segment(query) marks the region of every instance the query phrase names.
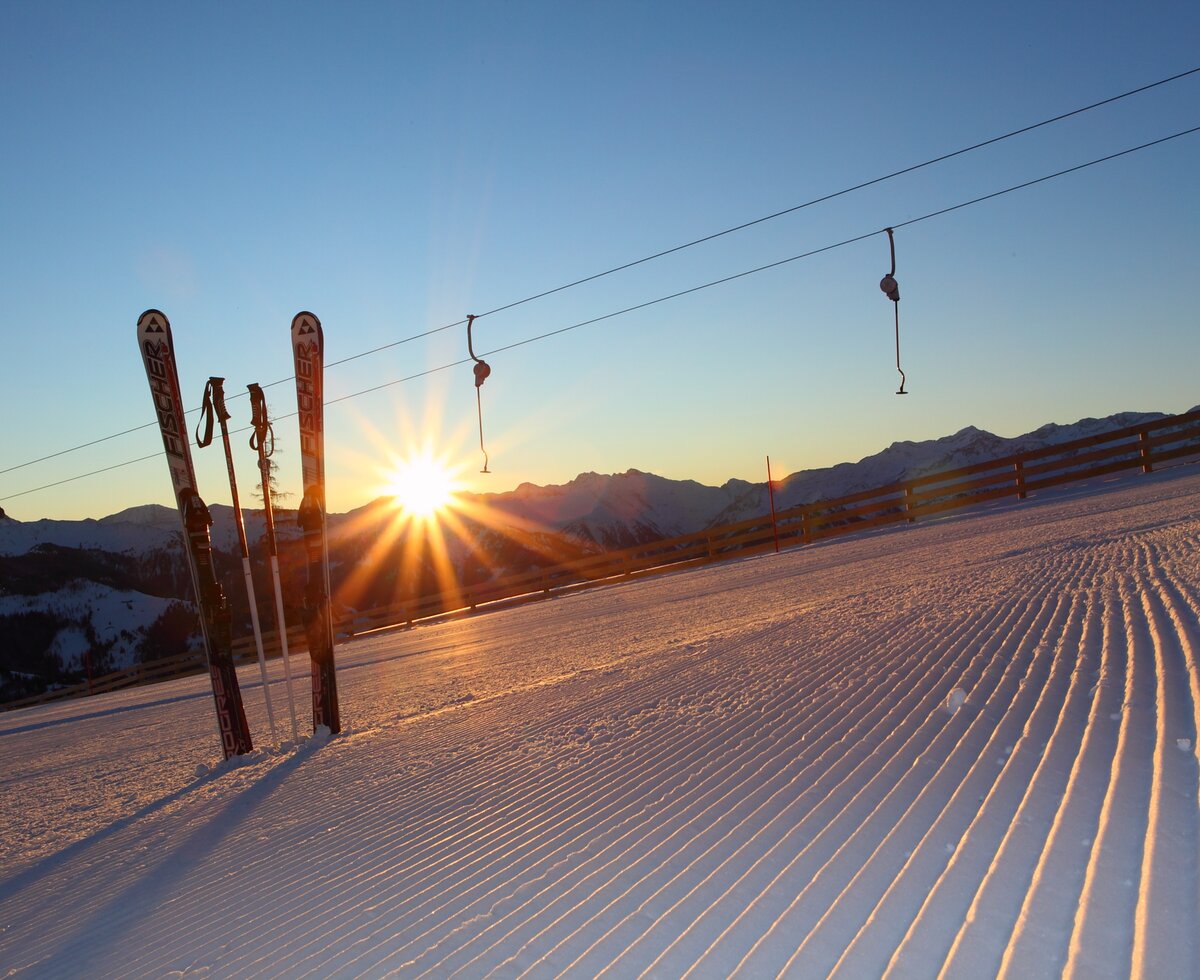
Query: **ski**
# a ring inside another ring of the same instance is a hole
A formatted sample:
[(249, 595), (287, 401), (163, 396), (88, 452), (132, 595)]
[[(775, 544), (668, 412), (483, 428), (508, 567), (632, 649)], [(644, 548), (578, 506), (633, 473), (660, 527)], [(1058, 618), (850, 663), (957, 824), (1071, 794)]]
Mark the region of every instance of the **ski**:
[(232, 656), (231, 613), (214, 571), (210, 532), (212, 518), (197, 489), (169, 321), (162, 312), (151, 309), (142, 314), (137, 323), (137, 333), (182, 524), (194, 590), (200, 614), (202, 636), (213, 689), (218, 726), (224, 758), (250, 752), (253, 748)]
[(310, 312), (301, 312), (293, 318), (291, 329), (294, 356), (303, 482), (303, 495), (297, 518), (303, 533), (308, 576), (304, 606), (305, 628), (311, 660), (313, 727), (325, 726), (332, 734), (341, 731), (336, 683), (326, 527), (323, 414), (323, 334), (319, 319)]

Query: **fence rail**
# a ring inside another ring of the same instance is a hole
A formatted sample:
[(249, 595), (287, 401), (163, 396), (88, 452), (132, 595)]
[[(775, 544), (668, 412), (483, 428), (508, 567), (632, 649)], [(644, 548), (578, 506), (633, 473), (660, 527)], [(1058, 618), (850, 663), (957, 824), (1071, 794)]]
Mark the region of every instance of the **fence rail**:
[[(777, 512), (696, 532), (587, 557), (355, 613), (335, 625), (340, 635), (354, 635), (413, 623), (427, 618), (467, 612), (486, 604), (522, 602), (599, 582), (660, 573), (773, 549), (777, 539), (780, 544), (806, 544), (1012, 497), (1021, 500), (1038, 491), (1136, 469), (1146, 473), (1165, 463), (1200, 457), (1200, 410), (938, 472)], [(6, 710), (109, 690), (204, 670), (203, 656), (187, 654), (107, 675), (92, 682), (1, 705)], [(257, 657), (252, 636), (234, 640), (234, 656), (240, 663)], [(299, 654), (307, 650), (303, 628), (288, 629), (289, 650)], [(281, 653), (274, 637), (264, 636), (265, 653), (272, 658)]]

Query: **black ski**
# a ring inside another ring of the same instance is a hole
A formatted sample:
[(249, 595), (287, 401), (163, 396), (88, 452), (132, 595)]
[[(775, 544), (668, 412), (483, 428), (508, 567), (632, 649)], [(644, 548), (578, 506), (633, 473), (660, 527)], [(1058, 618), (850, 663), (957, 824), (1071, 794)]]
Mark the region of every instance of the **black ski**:
[(168, 317), (156, 310), (148, 310), (137, 320), (138, 337), (184, 531), (194, 589), (200, 613), (203, 640), (213, 688), (218, 724), (224, 757), (247, 753), (253, 748), (232, 656), (230, 610), (214, 572), (210, 533), (212, 519), (197, 490)]
[(323, 724), (334, 734), (341, 730), (336, 682), (326, 528), (323, 415), (323, 333), (318, 317), (303, 311), (293, 318), (291, 329), (294, 356), (304, 494), (297, 515), (303, 533), (308, 572), (304, 609), (306, 633), (312, 666), (313, 731)]

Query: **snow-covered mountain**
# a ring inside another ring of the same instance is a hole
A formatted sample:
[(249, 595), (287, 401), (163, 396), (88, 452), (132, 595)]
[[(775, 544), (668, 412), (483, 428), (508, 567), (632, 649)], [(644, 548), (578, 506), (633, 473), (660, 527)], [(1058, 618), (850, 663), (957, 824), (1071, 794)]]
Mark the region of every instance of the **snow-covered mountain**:
[[(562, 534), (585, 545), (610, 549), (691, 532), (763, 513), (768, 509), (765, 484), (732, 479), (718, 488), (687, 480), (673, 480), (632, 469), (622, 474), (583, 473), (567, 484), (541, 487), (526, 483), (511, 492), (466, 496), (473, 509), (491, 513), (487, 524)], [(776, 503), (781, 509), (855, 492), (1017, 452), (1026, 451), (1164, 417), (1163, 413), (1123, 413), (1101, 419), (1087, 418), (1070, 425), (1048, 424), (1021, 436), (1005, 438), (971, 426), (937, 440), (897, 442), (878, 453), (858, 461), (794, 473), (777, 482)], [(109, 552), (136, 557), (180, 549), (180, 527), (175, 509), (159, 505), (141, 505), (98, 520), (19, 522), (7, 517), (0, 521), (0, 556), (24, 554), (44, 545)], [(390, 510), (379, 501), (346, 515), (330, 515), (332, 536), (351, 532), (360, 538), (373, 524), (393, 519)], [(214, 548), (231, 553), (238, 548), (231, 507), (212, 505)], [(277, 529), (284, 539), (296, 538), (294, 511), (277, 512)], [(263, 534), (262, 512), (246, 510), (247, 535), (254, 541)]]
[(632, 469), (623, 474), (607, 475), (586, 472), (567, 484), (539, 487), (525, 483), (512, 492), (478, 497), (476, 501), (498, 515), (505, 515), (513, 524), (553, 530), (584, 542), (612, 549), (687, 533), (713, 525), (722, 512), (753, 489), (752, 483), (734, 479), (719, 487), (709, 487), (693, 481), (677, 481)]
[[(95, 550), (135, 557), (150, 555), (166, 550), (177, 550), (181, 545), (179, 516), (176, 508), (146, 503), (103, 518), (74, 521), (45, 519), (23, 523), (10, 518), (0, 519), (0, 555), (20, 555), (45, 545), (76, 549)], [(210, 508), (213, 519), (212, 538), (215, 549), (232, 552), (239, 548), (231, 506), (215, 504)], [(248, 533), (254, 540), (262, 535), (264, 524), (261, 512), (246, 510), (244, 514)], [(282, 512), (278, 516), (279, 534), (293, 537), (294, 512)]]
[[(1031, 432), (1015, 437), (1002, 437), (972, 426), (936, 440), (896, 442), (880, 452), (853, 463), (848, 462), (821, 469), (807, 470), (789, 475), (776, 485), (776, 505), (783, 509), (866, 490), (1017, 453), (1030, 451), (1165, 417), (1163, 413), (1142, 413), (1124, 412), (1100, 419), (1086, 418), (1069, 425), (1049, 423)], [(765, 484), (755, 484), (746, 495), (716, 517), (713, 524), (727, 523), (764, 513), (765, 503)]]
[[(77, 664), (82, 637), (94, 646), (92, 660), (115, 669), (190, 642), (175, 599), (190, 595), (179, 517), (173, 508), (143, 504), (99, 520), (22, 522), (0, 516), (0, 671), (52, 672), (55, 662), (68, 672)], [(767, 513), (766, 485), (732, 479), (718, 488), (631, 470), (620, 474), (585, 473), (566, 484), (540, 487), (525, 483), (512, 492), (468, 496), (456, 523), (465, 533), (447, 533), (448, 556), (459, 582), (480, 581), (586, 554), (684, 534)], [(1065, 425), (1051, 424), (1011, 439), (971, 427), (937, 440), (898, 443), (862, 460), (791, 474), (777, 484), (776, 504), (783, 509), (1164, 417), (1161, 413), (1124, 413)], [(395, 511), (385, 499), (329, 519), (333, 583), (347, 605), (360, 609), (392, 602), (398, 595), (438, 591), (445, 584), (425, 542), (394, 533)], [(213, 505), (213, 539), (218, 575), (240, 587), (227, 589), (237, 634), (248, 632), (249, 610), (240, 582), (238, 545), (231, 507)], [(294, 511), (277, 511), (285, 596), (300, 596), (303, 571)], [(256, 592), (266, 621), (273, 621), (268, 580), (255, 546)], [(252, 544), (263, 536), (262, 512), (246, 511), (247, 531)]]
[(22, 554), (44, 545), (104, 551), (129, 555), (146, 554), (172, 546), (172, 542), (178, 537), (179, 519), (175, 509), (156, 505), (141, 505), (98, 520), (91, 519), (76, 521), (46, 519), (22, 523), (10, 518), (0, 522), (0, 555)]

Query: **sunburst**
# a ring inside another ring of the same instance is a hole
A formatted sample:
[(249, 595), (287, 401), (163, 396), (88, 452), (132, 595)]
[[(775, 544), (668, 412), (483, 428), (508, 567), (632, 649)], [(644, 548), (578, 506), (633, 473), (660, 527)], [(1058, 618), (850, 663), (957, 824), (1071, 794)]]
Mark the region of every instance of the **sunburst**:
[(437, 516), (449, 506), (459, 488), (453, 471), (430, 454), (425, 453), (398, 461), (385, 478), (385, 492), (394, 499), (398, 507), (413, 520), (428, 521)]

